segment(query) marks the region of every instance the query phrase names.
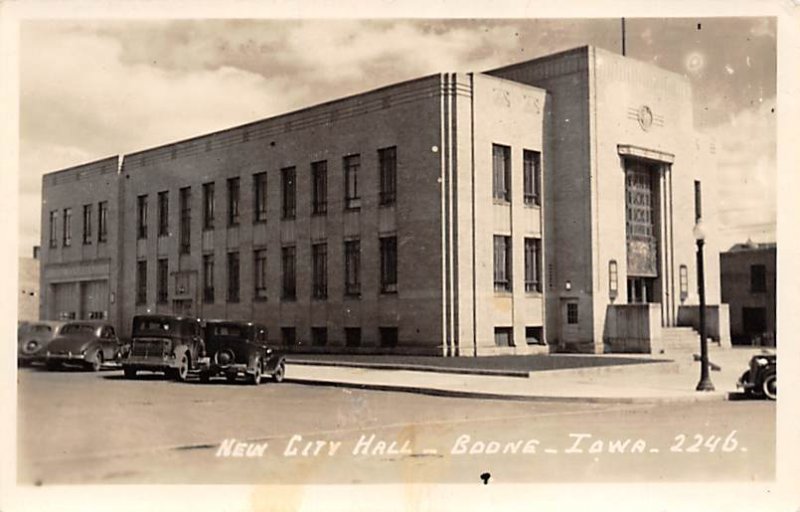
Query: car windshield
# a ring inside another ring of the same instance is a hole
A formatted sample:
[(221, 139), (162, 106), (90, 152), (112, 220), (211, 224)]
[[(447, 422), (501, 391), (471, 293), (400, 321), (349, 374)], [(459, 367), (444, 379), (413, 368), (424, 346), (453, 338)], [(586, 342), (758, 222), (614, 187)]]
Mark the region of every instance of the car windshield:
[(61, 330), (61, 335), (80, 334), (91, 334), (95, 332), (96, 326), (88, 324), (66, 324)]
[(213, 336), (247, 337), (247, 327), (245, 326), (234, 324), (209, 324), (207, 328), (208, 335)]
[(134, 324), (133, 332), (141, 332), (145, 331), (163, 334), (174, 334), (177, 329), (175, 323), (164, 319), (157, 319), (148, 318), (144, 319), (137, 319)]

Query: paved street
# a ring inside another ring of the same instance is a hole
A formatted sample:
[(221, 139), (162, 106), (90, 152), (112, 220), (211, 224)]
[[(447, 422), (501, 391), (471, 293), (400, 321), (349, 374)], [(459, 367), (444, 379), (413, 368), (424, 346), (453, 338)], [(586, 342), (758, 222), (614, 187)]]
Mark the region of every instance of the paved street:
[(744, 400), (687, 404), (602, 404), (484, 400), (270, 382), (262, 386), (232, 385), (220, 380), (208, 385), (174, 383), (154, 374), (133, 382), (122, 378), (121, 371), (107, 370), (97, 374), (75, 371), (49, 373), (36, 369), (19, 370), (19, 480), (20, 484), (103, 483), (338, 483), (477, 482), (488, 472), (490, 482), (588, 482), (623, 481), (770, 480), (774, 476), (775, 402)]

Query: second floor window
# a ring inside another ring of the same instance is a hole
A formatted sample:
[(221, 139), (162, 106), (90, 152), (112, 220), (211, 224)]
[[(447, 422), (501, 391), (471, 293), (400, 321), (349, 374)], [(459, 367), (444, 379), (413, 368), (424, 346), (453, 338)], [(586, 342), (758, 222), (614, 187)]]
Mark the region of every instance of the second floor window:
[(156, 290), (157, 294), (157, 302), (161, 304), (167, 303), (168, 297), (168, 259), (159, 259), (157, 262), (157, 286)]
[(753, 293), (762, 293), (767, 291), (766, 266), (764, 265), (758, 264), (750, 266), (750, 279), (751, 285), (749, 290)]
[(106, 200), (98, 203), (98, 242), (102, 243), (107, 241), (108, 204)]
[(228, 179), (227, 183), (228, 199), (228, 226), (238, 226), (239, 222), (239, 210), (240, 188), (240, 179), (237, 177)]
[(312, 245), (312, 296), (317, 299), (323, 299), (327, 297), (327, 244), (322, 243)]
[(265, 222), (267, 218), (267, 172), (256, 173), (253, 177), (254, 183), (254, 222)]
[(541, 292), (541, 263), (540, 265), (541, 239), (527, 238), (524, 240), (525, 246), (525, 292)]
[(239, 252), (230, 252), (228, 255), (228, 280), (227, 301), (235, 303), (239, 301), (240, 279), (239, 274), (240, 267), (239, 266)]
[(511, 176), (510, 147), (496, 144), (492, 144), (492, 166), (493, 188), (493, 198), (497, 201), (508, 202), (511, 198), (510, 190)]
[(350, 209), (356, 209), (360, 208), (359, 182), (360, 160), (360, 155), (351, 155), (344, 158), (345, 188), (345, 208)]
[(49, 212), (49, 248), (57, 248), (57, 216), (58, 212), (54, 210)]
[(311, 164), (312, 176), (312, 214), (321, 215), (327, 212), (327, 161), (319, 161)]
[(494, 287), (495, 291), (511, 291), (511, 238), (507, 236), (502, 236), (494, 235)]
[(141, 195), (137, 197), (137, 238), (142, 239), (147, 238), (147, 195)]
[(83, 244), (91, 244), (92, 234), (92, 205), (88, 204), (83, 206)]
[(215, 207), (215, 186), (213, 182), (203, 184), (203, 230), (210, 230), (214, 229)]
[(169, 191), (163, 191), (158, 193), (158, 216), (159, 220), (158, 235), (161, 236), (169, 236)]
[(254, 296), (255, 300), (260, 301), (266, 300), (267, 296), (266, 281), (267, 264), (266, 255), (266, 249), (258, 249), (254, 251)]
[(205, 254), (203, 257), (203, 299), (205, 303), (213, 303), (215, 299), (214, 274), (214, 254)]
[(380, 239), (381, 271), (381, 293), (393, 293), (397, 291), (397, 237), (385, 237)]
[(381, 205), (385, 206), (394, 204), (396, 200), (397, 166), (396, 147), (390, 147), (378, 150), (379, 158), (380, 182), (380, 195), (379, 200)]
[(296, 185), (295, 176), (296, 172), (294, 167), (281, 169), (282, 187), (282, 218), (287, 219), (291, 219), (295, 218), (296, 210)]
[(282, 247), (282, 299), (287, 300), (295, 300), (296, 296), (296, 275), (295, 270), (296, 260), (295, 256), (296, 254), (294, 246)]
[(147, 262), (144, 260), (140, 261), (137, 261), (136, 274), (136, 304), (139, 305), (145, 304), (147, 300)]
[(525, 150), (523, 153), (523, 185), (524, 203), (527, 205), (541, 205), (541, 160), (539, 152)]
[(345, 242), (345, 294), (349, 296), (360, 296), (360, 241), (356, 240), (350, 240)]
[(180, 252), (184, 254), (190, 253), (191, 241), (191, 187), (185, 187), (180, 189), (179, 193), (180, 211), (180, 238), (179, 242)]
[(65, 208), (63, 212), (63, 237), (62, 246), (67, 247), (71, 245), (71, 224), (72, 212), (71, 208)]

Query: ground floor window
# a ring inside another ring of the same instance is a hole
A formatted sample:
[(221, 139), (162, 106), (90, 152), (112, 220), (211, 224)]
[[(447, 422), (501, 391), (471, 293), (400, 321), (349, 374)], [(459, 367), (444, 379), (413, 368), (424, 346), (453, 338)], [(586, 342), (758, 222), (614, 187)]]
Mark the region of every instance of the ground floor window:
[(314, 327), (311, 332), (312, 336), (312, 346), (325, 346), (327, 343), (327, 328), (323, 327)]
[(282, 344), (285, 346), (292, 346), (296, 344), (296, 329), (293, 327), (282, 327), (281, 332)]
[(345, 328), (345, 341), (347, 347), (356, 347), (360, 346), (361, 342), (361, 328)]
[(567, 324), (578, 324), (578, 303), (567, 303)]
[(496, 327), (494, 332), (495, 342), (495, 346), (508, 347), (514, 346), (513, 341), (513, 327)]
[(398, 327), (380, 327), (380, 346), (385, 347), (393, 347), (397, 346), (398, 342)]
[(526, 342), (529, 345), (544, 345), (543, 332), (543, 328), (540, 326), (526, 326), (525, 330)]

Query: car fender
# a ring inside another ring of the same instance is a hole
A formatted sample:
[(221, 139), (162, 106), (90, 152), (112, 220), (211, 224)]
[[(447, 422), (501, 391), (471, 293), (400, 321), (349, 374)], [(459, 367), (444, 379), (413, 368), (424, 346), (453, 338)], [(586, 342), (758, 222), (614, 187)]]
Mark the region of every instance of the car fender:
[(179, 344), (174, 347), (173, 352), (175, 356), (175, 364), (177, 365), (180, 360), (181, 355), (186, 352), (189, 352), (189, 357), (190, 361), (189, 362), (190, 368), (194, 366), (196, 360), (192, 357), (192, 353), (189, 346), (185, 344)]
[(281, 364), (285, 364), (285, 357), (282, 355), (277, 355), (273, 354), (272, 356), (268, 358), (267, 363), (265, 370), (267, 372), (274, 372)]

